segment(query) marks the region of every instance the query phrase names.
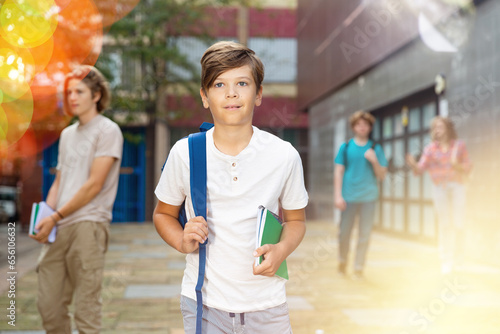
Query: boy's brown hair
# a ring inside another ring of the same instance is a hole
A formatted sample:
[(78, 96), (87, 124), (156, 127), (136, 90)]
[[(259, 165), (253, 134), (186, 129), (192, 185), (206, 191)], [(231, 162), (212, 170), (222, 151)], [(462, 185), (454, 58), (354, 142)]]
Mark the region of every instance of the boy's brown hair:
[(264, 65), (254, 51), (243, 45), (232, 41), (222, 41), (214, 44), (207, 49), (202, 57), (200, 62), (202, 67), (201, 74), (201, 87), (205, 95), (217, 78), (224, 72), (247, 65), (249, 65), (251, 69), (253, 78), (257, 87), (257, 92), (259, 91), (264, 77)]
[(67, 92), (69, 81), (73, 79), (79, 79), (91, 90), (93, 98), (98, 93), (100, 93), (100, 98), (96, 104), (96, 108), (99, 113), (109, 107), (111, 96), (109, 85), (103, 74), (93, 66), (87, 65), (80, 65), (73, 70), (73, 71), (66, 75), (64, 83), (64, 93), (63, 106), (64, 110), (67, 114), (71, 114), (66, 92)]
[(375, 122), (375, 117), (368, 112), (364, 111), (358, 111), (356, 112), (350, 116), (349, 121), (351, 128), (352, 129), (359, 120), (363, 120), (369, 123), (372, 129)]

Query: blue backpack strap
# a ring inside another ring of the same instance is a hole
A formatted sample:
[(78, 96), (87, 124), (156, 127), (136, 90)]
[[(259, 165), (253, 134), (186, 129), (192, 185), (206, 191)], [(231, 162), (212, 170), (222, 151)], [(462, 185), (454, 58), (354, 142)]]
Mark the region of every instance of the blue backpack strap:
[[(188, 142), (190, 162), (190, 179), (191, 195), (195, 216), (202, 216), (206, 219), (207, 206), (206, 204), (207, 192), (206, 188), (207, 180), (206, 153), (206, 131), (213, 127), (213, 124), (205, 122), (199, 127), (200, 132), (188, 135)], [(204, 282), (206, 259), (206, 248), (207, 240), (199, 246), (199, 268), (198, 279), (196, 287), (197, 305), (196, 334), (201, 334), (203, 305), (202, 298), (202, 287)], [(183, 228), (187, 221), (187, 216), (185, 210), (185, 204), (183, 203), (180, 210), (178, 219)], [(168, 159), (168, 156), (162, 168), (162, 172)]]
[(344, 158), (344, 173), (347, 168), (347, 151), (349, 143), (350, 143), (351, 139), (350, 139), (346, 141), (344, 148), (343, 156)]
[[(206, 147), (206, 131), (214, 125), (204, 122), (200, 128), (200, 132), (189, 135), (188, 139), (190, 159), (190, 175), (191, 195), (195, 216), (202, 216), (207, 220), (207, 207), (206, 203), (207, 195), (207, 186)], [(196, 328), (196, 334), (201, 334), (202, 324), (203, 303), (202, 298), (202, 287), (204, 282), (206, 259), (206, 247), (207, 241), (199, 244), (199, 268), (197, 284), (195, 289), (196, 293), (197, 303)]]
[(212, 128), (215, 125), (211, 124), (213, 123), (203, 122), (199, 128), (200, 132), (205, 132)]
[[(184, 228), (185, 225), (188, 219), (187, 220), (187, 215), (185, 209), (185, 203), (183, 203), (179, 212), (179, 215), (178, 220), (182, 227)], [(215, 125), (211, 124), (213, 123), (203, 122), (199, 128), (200, 133), (201, 132), (205, 132), (207, 131)], [(165, 160), (165, 162), (161, 170), (163, 171), (164, 168), (167, 160)], [(197, 168), (191, 168), (191, 170), (195, 170)], [(190, 151), (191, 153), (191, 148), (189, 145)]]

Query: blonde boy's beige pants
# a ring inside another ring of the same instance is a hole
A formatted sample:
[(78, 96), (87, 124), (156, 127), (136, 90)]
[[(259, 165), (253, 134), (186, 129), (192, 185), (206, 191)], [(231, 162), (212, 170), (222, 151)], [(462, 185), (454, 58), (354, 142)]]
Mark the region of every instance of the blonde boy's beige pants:
[(59, 229), (54, 243), (45, 245), (40, 256), (38, 266), (38, 308), (42, 318), (44, 328), (47, 334), (71, 334), (71, 320), (68, 308), (74, 296), (74, 305), (75, 309), (74, 320), (80, 334), (90, 334), (99, 333), (101, 328), (101, 309), (102, 305), (101, 296), (102, 279), (104, 266), (104, 257), (107, 250), (109, 225), (91, 221), (84, 221)]

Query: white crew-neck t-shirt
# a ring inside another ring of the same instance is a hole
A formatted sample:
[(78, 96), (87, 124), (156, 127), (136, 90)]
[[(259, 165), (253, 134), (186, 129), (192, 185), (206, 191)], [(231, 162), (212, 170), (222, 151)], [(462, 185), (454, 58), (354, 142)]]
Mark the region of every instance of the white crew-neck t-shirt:
[(117, 193), (124, 139), (118, 125), (106, 117), (99, 114), (83, 125), (77, 122), (69, 126), (62, 131), (59, 143), (59, 149), (57, 169), (60, 173), (60, 181), (57, 196), (57, 210), (73, 197), (88, 180), (93, 162), (97, 157), (113, 157), (115, 160), (101, 190), (90, 202), (58, 222), (58, 229), (82, 221), (94, 221), (108, 224), (112, 219), (112, 209)]
[[(213, 128), (206, 133), (207, 151), (207, 220), (209, 228), (205, 279), (202, 291), (204, 305), (229, 312), (246, 312), (262, 310), (282, 304), (286, 301), (285, 286), (286, 280), (277, 276), (269, 277), (253, 274), (253, 269), (258, 207), (262, 205), (272, 211), (277, 213), (281, 207), (286, 210), (296, 210), (304, 208), (308, 201), (308, 195), (304, 184), (303, 169), (299, 154), (291, 144), (253, 126), (253, 135), (247, 147), (236, 156), (230, 156), (222, 153), (215, 147), (213, 139)], [(167, 204), (178, 206), (186, 199), (188, 220), (194, 216), (191, 199), (190, 188), (189, 157), (188, 141), (186, 137), (178, 141), (172, 148), (155, 191), (157, 198)], [(198, 274), (198, 252), (186, 255), (187, 262), (182, 284), (182, 295), (196, 300), (195, 288)]]

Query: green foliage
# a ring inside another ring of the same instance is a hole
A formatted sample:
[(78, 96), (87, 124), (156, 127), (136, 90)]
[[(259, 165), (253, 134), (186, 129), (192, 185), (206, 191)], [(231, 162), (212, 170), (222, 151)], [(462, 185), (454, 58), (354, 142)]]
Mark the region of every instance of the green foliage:
[[(199, 75), (195, 64), (191, 64), (176, 46), (175, 37), (184, 36), (196, 37), (208, 44), (213, 41), (210, 26), (214, 23), (213, 18), (207, 18), (207, 7), (227, 6), (234, 4), (241, 5), (242, 1), (226, 0), (141, 0), (133, 11), (113, 25), (108, 33), (107, 38), (110, 42), (105, 46), (96, 66), (103, 72), (110, 81), (113, 90), (112, 109), (131, 112), (144, 111), (154, 115), (158, 99), (162, 96), (161, 92), (174, 81), (177, 86), (182, 86), (184, 90), (197, 95), (199, 84), (193, 86), (193, 81), (199, 82)], [(168, 70), (171, 65), (182, 69), (190, 74), (193, 80), (187, 82)], [(132, 70), (122, 74), (120, 69), (128, 67), (122, 65), (126, 62)]]

